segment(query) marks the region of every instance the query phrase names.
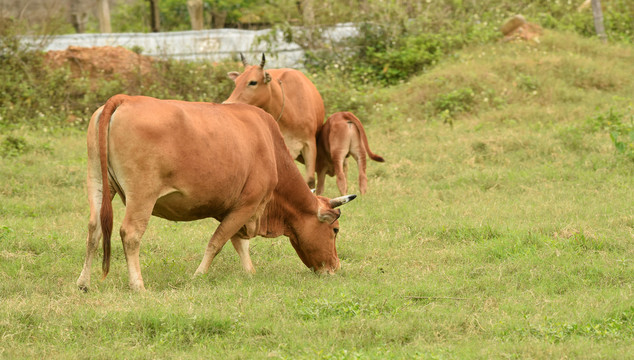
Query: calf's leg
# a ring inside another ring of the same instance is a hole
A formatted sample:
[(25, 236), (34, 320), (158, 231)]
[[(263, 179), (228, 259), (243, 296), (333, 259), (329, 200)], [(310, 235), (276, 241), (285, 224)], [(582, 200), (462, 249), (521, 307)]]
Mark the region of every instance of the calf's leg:
[(358, 166), (358, 177), (360, 193), (363, 195), (367, 192), (367, 184), (366, 165), (367, 161), (366, 156), (364, 152), (357, 154), (352, 154)]
[(336, 180), (337, 186), (339, 190), (341, 195), (345, 195), (347, 192), (347, 190), (346, 167), (344, 164), (345, 160), (345, 156), (341, 156), (338, 154), (333, 156), (333, 163), (335, 171)]

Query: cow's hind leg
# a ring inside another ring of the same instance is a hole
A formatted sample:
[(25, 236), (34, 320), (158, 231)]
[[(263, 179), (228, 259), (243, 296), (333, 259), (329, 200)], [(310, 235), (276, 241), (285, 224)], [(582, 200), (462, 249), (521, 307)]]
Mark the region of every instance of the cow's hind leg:
[(255, 273), (255, 270), (252, 263), (249, 252), (249, 239), (242, 239), (234, 235), (231, 239), (233, 245), (240, 258), (243, 267), (245, 271), (252, 274)]
[(366, 165), (367, 161), (365, 152), (361, 151), (360, 154), (352, 154), (357, 163), (358, 167), (358, 172), (359, 190), (362, 195), (367, 192), (367, 184)]
[(257, 207), (257, 202), (256, 205), (242, 207), (241, 209), (234, 211), (227, 215), (217, 227), (208, 244), (201, 262), (194, 275), (200, 275), (206, 273), (215, 257), (230, 238), (234, 236), (250, 219), (254, 214)]
[(347, 191), (347, 184), (346, 173), (347, 167), (345, 163), (345, 155), (343, 156), (340, 154), (333, 154), (333, 163), (337, 186), (339, 190), (341, 195), (345, 195)]
[[(99, 217), (102, 200), (101, 181), (91, 181), (89, 178), (87, 185), (90, 209), (90, 217), (88, 227), (88, 233), (86, 243), (86, 255), (84, 265), (80, 275), (76, 283), (80, 290), (84, 291), (88, 291), (90, 285), (91, 271), (91, 266), (102, 234), (101, 225)], [(111, 187), (110, 192), (111, 196), (110, 201), (113, 199), (115, 192)]]
[(128, 196), (125, 215), (121, 226), (120, 233), (126, 258), (129, 274), (129, 285), (132, 290), (139, 291), (145, 290), (140, 267), (139, 256), (141, 239), (147, 227), (154, 205), (154, 201), (134, 201), (136, 200)]

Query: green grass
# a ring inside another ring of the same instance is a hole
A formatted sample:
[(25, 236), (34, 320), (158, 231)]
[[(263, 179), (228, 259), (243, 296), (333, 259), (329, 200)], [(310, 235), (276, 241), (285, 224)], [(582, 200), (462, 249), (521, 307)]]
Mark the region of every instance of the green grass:
[[(607, 130), (595, 127), (597, 117), (612, 108), (625, 113), (634, 89), (631, 68), (634, 58), (633, 48), (605, 45), (570, 35), (550, 33), (538, 45), (496, 44), (469, 49), (408, 83), (367, 94), (363, 119), (372, 150), (386, 158), (386, 164), (368, 164), (369, 192), (343, 208), (338, 246), (343, 269), (335, 276), (316, 276), (303, 266), (286, 238), (252, 240), (251, 252), (257, 274), (245, 275), (231, 246), (219, 254), (205, 277), (191, 278), (217, 221), (175, 223), (153, 218), (141, 246), (141, 262), (147, 293), (130, 293), (121, 242), (114, 240), (111, 272), (104, 281), (99, 281), (100, 254), (94, 265), (91, 291), (83, 294), (74, 286), (84, 260), (88, 210), (84, 192), (85, 138), (83, 131), (65, 129), (50, 132), (15, 129), (0, 135), (0, 143), (8, 140), (0, 164), (0, 358), (227, 358), (341, 359), (576, 358), (628, 358), (634, 351), (634, 315), (632, 285), (634, 278), (634, 161), (616, 150)], [(350, 192), (358, 190), (354, 161), (349, 176)], [(115, 199), (115, 227), (120, 224), (124, 207)], [(328, 177), (326, 194), (338, 195), (334, 179)]]

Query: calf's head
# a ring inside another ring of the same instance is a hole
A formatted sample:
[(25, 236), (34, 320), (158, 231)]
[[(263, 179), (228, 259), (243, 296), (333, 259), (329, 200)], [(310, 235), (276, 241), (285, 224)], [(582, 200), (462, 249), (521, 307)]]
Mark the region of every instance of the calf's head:
[(266, 61), (263, 53), (261, 64), (250, 66), (246, 63), (244, 56), (241, 54), (242, 61), (245, 67), (245, 71), (241, 74), (237, 72), (229, 72), (227, 76), (235, 82), (235, 87), (228, 99), (222, 103), (243, 103), (261, 107), (265, 107), (269, 101), (271, 96), (269, 83), (271, 82), (271, 76), (263, 69)]
[(317, 273), (325, 273), (334, 274), (340, 267), (340, 261), (337, 255), (336, 246), (336, 240), (339, 229), (338, 217), (342, 214), (338, 207), (356, 198), (356, 195), (348, 195), (330, 199), (318, 195), (319, 208), (317, 214), (311, 214), (303, 217), (299, 223), (294, 226), (288, 235), (292, 244), (303, 263)]

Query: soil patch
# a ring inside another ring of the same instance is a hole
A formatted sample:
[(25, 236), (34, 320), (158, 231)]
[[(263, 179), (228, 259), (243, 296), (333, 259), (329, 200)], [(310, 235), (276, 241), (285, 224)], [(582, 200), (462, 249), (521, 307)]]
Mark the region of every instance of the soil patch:
[(56, 51), (50, 51), (45, 54), (45, 63), (49, 66), (55, 68), (65, 66), (69, 66), (73, 77), (83, 77), (88, 76), (92, 79), (97, 78), (102, 78), (111, 79), (117, 76), (130, 80), (141, 75), (145, 76), (153, 73), (155, 70), (153, 65), (157, 60), (151, 57), (141, 55), (120, 46), (115, 47), (109, 46), (85, 48), (86, 47), (69, 46), (66, 50)]

